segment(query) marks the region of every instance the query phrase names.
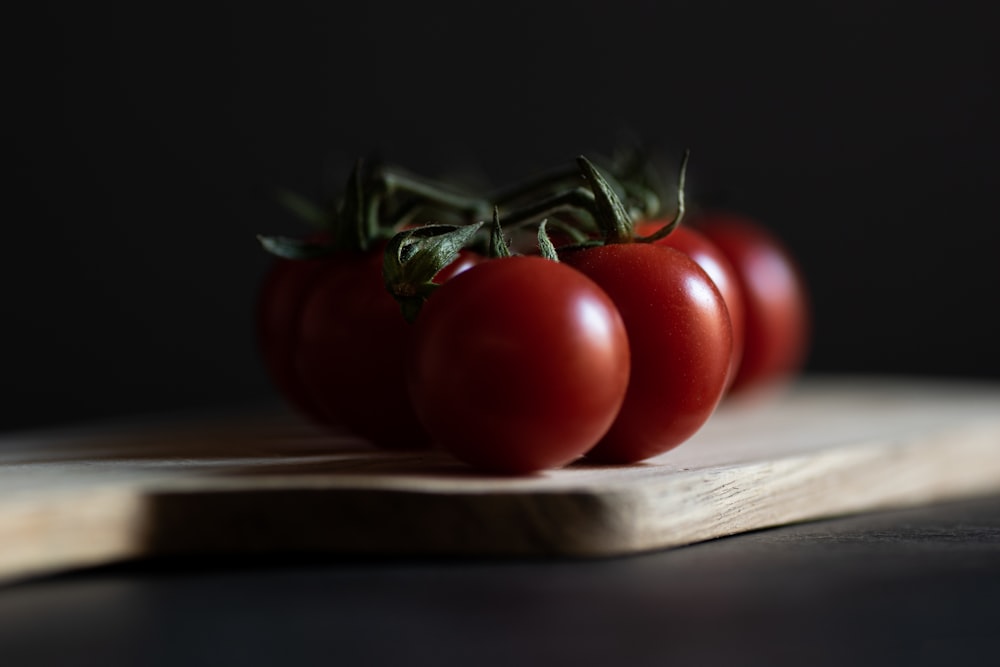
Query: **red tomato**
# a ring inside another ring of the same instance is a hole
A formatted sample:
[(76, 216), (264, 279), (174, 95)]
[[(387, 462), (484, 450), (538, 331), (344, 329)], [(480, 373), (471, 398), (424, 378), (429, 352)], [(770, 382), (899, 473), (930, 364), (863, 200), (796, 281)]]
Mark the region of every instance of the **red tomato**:
[(296, 409), (305, 416), (319, 423), (329, 423), (329, 419), (303, 385), (294, 368), (294, 352), (299, 338), (302, 307), (311, 285), (326, 266), (325, 260), (297, 260), (277, 259), (263, 280), (258, 293), (256, 320), (258, 348), (266, 371), (271, 381), (280, 394)]
[[(670, 247), (680, 251), (692, 258), (709, 276), (718, 288), (727, 306), (733, 331), (733, 350), (727, 380), (727, 388), (735, 380), (743, 352), (745, 333), (745, 307), (738, 274), (724, 253), (704, 235), (688, 226), (678, 226), (667, 236), (654, 244)], [(647, 221), (638, 224), (635, 231), (638, 236), (648, 236), (662, 227), (668, 221)]]
[[(277, 389), (296, 407), (319, 423), (341, 426), (383, 448), (425, 448), (430, 442), (413, 413), (405, 387), (404, 352), (413, 329), (400, 314), (399, 306), (383, 287), (381, 247), (366, 253), (342, 253), (316, 260), (279, 260), (261, 289), (259, 315), (262, 355)], [(477, 262), (477, 256), (467, 253), (436, 276), (436, 281), (444, 280)]]
[(724, 393), (732, 350), (732, 330), (726, 305), (716, 285), (690, 257), (670, 248), (648, 244), (634, 243), (609, 245), (565, 253), (563, 260), (592, 279), (608, 293), (621, 314), (627, 330), (631, 354), (631, 377), (624, 403), (612, 427), (586, 458), (605, 462), (624, 463), (635, 462), (660, 454), (684, 442), (710, 418)]
[(802, 368), (808, 350), (810, 322), (807, 292), (800, 273), (788, 252), (777, 239), (758, 224), (744, 217), (725, 213), (702, 213), (691, 223), (721, 249), (737, 270), (745, 304), (746, 328), (743, 358), (731, 390), (735, 393), (786, 381)]
[(410, 395), (417, 413), (434, 440), (459, 459), (479, 468), (506, 473), (525, 473), (564, 465), (583, 455), (601, 438), (614, 420), (624, 398), (629, 376), (629, 346), (622, 319), (608, 296), (585, 276), (559, 263), (537, 257), (522, 256), (487, 261), (442, 285), (426, 302), (417, 318), (409, 380)]

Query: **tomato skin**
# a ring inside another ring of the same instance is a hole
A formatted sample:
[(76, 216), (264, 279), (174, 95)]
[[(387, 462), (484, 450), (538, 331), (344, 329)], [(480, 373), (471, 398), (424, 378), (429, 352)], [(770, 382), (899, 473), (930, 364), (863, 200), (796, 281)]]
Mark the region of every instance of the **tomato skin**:
[(256, 311), (256, 327), (258, 350), (266, 372), (273, 385), (292, 407), (309, 419), (321, 424), (330, 424), (330, 419), (312, 398), (309, 391), (303, 385), (294, 367), (294, 352), (299, 338), (302, 307), (311, 286), (326, 266), (324, 260), (298, 260), (276, 259), (262, 281), (258, 291)]
[(325, 259), (327, 265), (305, 298), (301, 313), (300, 334), (294, 353), (295, 371), (312, 399), (320, 408), (329, 422), (336, 423), (384, 448), (421, 448), (430, 445), (410, 408), (403, 383), (403, 346), (409, 334), (410, 327), (401, 316), (398, 305), (381, 283), (381, 253), (346, 253)]
[(732, 328), (722, 295), (707, 274), (690, 257), (671, 248), (641, 243), (607, 245), (566, 253), (562, 260), (591, 278), (609, 294), (621, 314), (627, 330), (632, 357), (631, 378), (624, 403), (615, 422), (599, 444), (585, 455), (591, 460), (614, 463), (629, 463), (643, 460), (674, 448), (695, 433), (711, 417), (725, 390), (732, 349)]
[[(733, 350), (727, 380), (727, 389), (735, 380), (742, 359), (745, 337), (745, 304), (738, 273), (726, 255), (711, 241), (703, 234), (687, 226), (678, 226), (666, 237), (654, 242), (654, 244), (673, 248), (682, 252), (692, 258), (709, 276), (718, 288), (727, 306), (733, 331)], [(647, 236), (655, 232), (669, 221), (645, 221), (636, 226), (636, 236)]]
[(737, 270), (745, 305), (745, 341), (743, 357), (731, 390), (733, 394), (780, 385), (791, 379), (803, 366), (808, 350), (811, 325), (807, 290), (800, 272), (790, 254), (777, 238), (751, 219), (732, 213), (701, 213), (692, 224), (720, 248)]
[(584, 454), (601, 438), (614, 420), (625, 395), (630, 371), (628, 339), (621, 317), (608, 296), (590, 280), (567, 266), (538, 257), (518, 256), (487, 261), (442, 285), (426, 302), (417, 319), (408, 382), (415, 411), (436, 442), (460, 460), (488, 471), (519, 474), (563, 466)]

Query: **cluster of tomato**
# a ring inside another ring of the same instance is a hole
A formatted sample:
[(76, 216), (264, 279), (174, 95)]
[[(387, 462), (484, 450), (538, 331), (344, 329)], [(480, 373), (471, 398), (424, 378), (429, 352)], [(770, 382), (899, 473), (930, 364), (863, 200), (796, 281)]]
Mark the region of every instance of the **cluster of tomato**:
[(707, 210), (683, 219), (684, 158), (672, 217), (659, 212), (665, 194), (630, 170), (598, 167), (581, 156), (571, 169), (482, 198), (384, 166), (358, 163), (342, 196), (329, 210), (304, 208), (322, 229), (307, 239), (260, 237), (264, 247), (279, 256), (259, 292), (258, 331), (264, 362), (276, 387), (295, 407), (319, 423), (347, 429), (383, 448), (442, 447), (464, 462), (491, 472), (525, 473), (562, 466), (582, 457), (600, 463), (633, 463), (660, 454), (684, 442), (706, 422), (725, 396), (755, 392), (790, 379), (802, 366), (809, 335), (805, 288), (790, 256), (770, 233), (746, 217)]

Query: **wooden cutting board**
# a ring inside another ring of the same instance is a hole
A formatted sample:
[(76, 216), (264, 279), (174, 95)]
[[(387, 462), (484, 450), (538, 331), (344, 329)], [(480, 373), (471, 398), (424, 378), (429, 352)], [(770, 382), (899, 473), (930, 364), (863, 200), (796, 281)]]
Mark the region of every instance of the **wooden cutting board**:
[(45, 433), (14, 433), (0, 438), (0, 580), (153, 555), (250, 553), (607, 556), (677, 546), (739, 532), (829, 516), (924, 503), (1000, 491), (1000, 385), (871, 378), (811, 378), (778, 397), (725, 404), (699, 434), (678, 449), (636, 466), (599, 466), (582, 463), (525, 478), (482, 475), (438, 452), (408, 453), (375, 451), (348, 437), (322, 434), (284, 413), (133, 422)]

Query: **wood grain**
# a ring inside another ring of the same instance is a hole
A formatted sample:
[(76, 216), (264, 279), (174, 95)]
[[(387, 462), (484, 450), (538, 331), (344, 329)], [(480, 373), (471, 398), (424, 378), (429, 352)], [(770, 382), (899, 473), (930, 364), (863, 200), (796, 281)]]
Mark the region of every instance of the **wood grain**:
[(725, 404), (697, 436), (680, 448), (637, 466), (599, 466), (582, 463), (528, 477), (502, 477), (479, 474), (439, 453), (379, 452), (352, 438), (320, 433), (284, 413), (122, 423), (46, 433), (10, 434), (0, 440), (0, 580), (153, 555), (254, 553), (604, 556), (671, 547), (745, 531), (840, 514), (925, 503), (1000, 491), (1000, 385), (873, 378), (812, 378), (778, 397)]

